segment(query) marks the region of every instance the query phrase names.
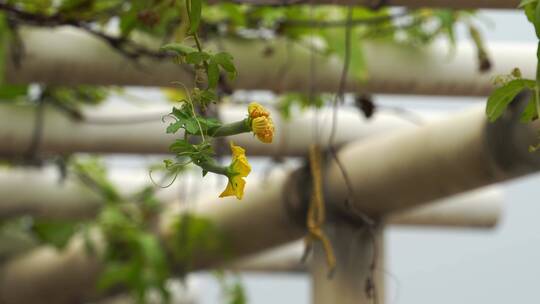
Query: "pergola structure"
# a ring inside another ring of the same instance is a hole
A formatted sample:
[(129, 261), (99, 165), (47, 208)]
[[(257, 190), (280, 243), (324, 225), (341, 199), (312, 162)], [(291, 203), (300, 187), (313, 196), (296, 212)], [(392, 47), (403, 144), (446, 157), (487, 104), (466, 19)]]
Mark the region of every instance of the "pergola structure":
[[(373, 272), (373, 267), (381, 268), (384, 262), (384, 230), (386, 225), (405, 225), (491, 227), (497, 222), (501, 197), (499, 190), (485, 187), (536, 172), (540, 169), (540, 158), (526, 149), (537, 141), (536, 126), (519, 123), (519, 108), (524, 95), (518, 95), (515, 107), (496, 123), (489, 123), (482, 108), (443, 118), (430, 116), (429, 123), (417, 126), (381, 112), (368, 122), (343, 109), (339, 110), (336, 144), (340, 161), (346, 165), (347, 181), (338, 163), (330, 156), (323, 164), (323, 187), (329, 216), (324, 228), (335, 250), (337, 262), (335, 273), (329, 279), (323, 248), (316, 244), (313, 258), (307, 267), (313, 279), (313, 303), (370, 303), (372, 296), (369, 286), (374, 285), (379, 304), (384, 302), (384, 282), (379, 272)], [(480, 76), (476, 70), (472, 46), (465, 44), (458, 45), (455, 57), (447, 61), (444, 49), (437, 46), (421, 50), (374, 42), (365, 44), (370, 80), (360, 87), (354, 80), (347, 81), (346, 90), (352, 92), (462, 96), (485, 96), (492, 90), (490, 78), (519, 66), (525, 76), (534, 74), (535, 45), (488, 45), (495, 65), (490, 73)], [(168, 62), (150, 62), (144, 70), (139, 69), (95, 38), (76, 30), (65, 28), (50, 30), (27, 28), (21, 34), (27, 52), (18, 66), (8, 61), (6, 68), (6, 80), (15, 83), (86, 84), (164, 86), (177, 79), (187, 84), (193, 81), (191, 74)], [(241, 259), (299, 239), (306, 234), (305, 221), (310, 195), (311, 176), (305, 166), (291, 170), (280, 170), (260, 183), (250, 182), (241, 204), (232, 199), (206, 199), (197, 204), (194, 213), (208, 219), (227, 235), (236, 258)], [(86, 256), (82, 237), (75, 237), (63, 252), (47, 247), (32, 247), (3, 263), (0, 268), (0, 303), (39, 303), (45, 298), (51, 303), (73, 303), (92, 297), (96, 281), (101, 268), (98, 256)], [(157, 108), (155, 121), (117, 125), (88, 124), (72, 120), (46, 107), (40, 149), (41, 153), (122, 153), (147, 154), (166, 153), (173, 136), (163, 133), (162, 110)], [(0, 218), (26, 214), (50, 218), (84, 218), (94, 216), (101, 203), (100, 198), (69, 180), (60, 187), (48, 173), (19, 170), (0, 174)], [(263, 45), (249, 42), (225, 41), (223, 47), (236, 56), (239, 76), (232, 89), (245, 90), (306, 91), (311, 80), (319, 91), (333, 91), (339, 84), (340, 62), (332, 59), (317, 58), (318, 72), (310, 81), (303, 72), (308, 64), (307, 50), (295, 46), (290, 51), (296, 59), (280, 81), (276, 81), (280, 68), (285, 62), (285, 46), (283, 41), (275, 41), (273, 56), (260, 57)], [(314, 131), (311, 124), (314, 113), (308, 112), (287, 122), (276, 120), (276, 128), (281, 134), (270, 147), (254, 142), (248, 134), (234, 139), (256, 156), (305, 157)], [(0, 105), (0, 155), (12, 156), (24, 153), (32, 139), (34, 108), (14, 105)], [(222, 257), (209, 254), (196, 257), (194, 269), (203, 269), (220, 266), (243, 270), (286, 271), (299, 270), (298, 265), (280, 255), (276, 257), (261, 256), (226, 264)], [(396, 0), (386, 4), (411, 7), (491, 8), (516, 8), (518, 1), (502, 1)], [(165, 238), (170, 236), (170, 220), (184, 210), (163, 213), (155, 233)], [(222, 120), (231, 122), (245, 114), (233, 106), (222, 106)], [(250, 4), (296, 4), (310, 1), (246, 0)], [(369, 1), (318, 1), (327, 4), (374, 4)], [(127, 176), (118, 183), (123, 191), (129, 192), (133, 185)], [(88, 113), (94, 120), (105, 119), (110, 113)], [(376, 225), (366, 225), (364, 215), (376, 220)], [(175, 196), (165, 191), (162, 198), (173, 201)], [(100, 235), (96, 232), (94, 237), (99, 245)], [(22, 186), (33, 190), (26, 192), (20, 191)], [(377, 265), (371, 265), (375, 254)], [(376, 60), (379, 55), (387, 60)]]

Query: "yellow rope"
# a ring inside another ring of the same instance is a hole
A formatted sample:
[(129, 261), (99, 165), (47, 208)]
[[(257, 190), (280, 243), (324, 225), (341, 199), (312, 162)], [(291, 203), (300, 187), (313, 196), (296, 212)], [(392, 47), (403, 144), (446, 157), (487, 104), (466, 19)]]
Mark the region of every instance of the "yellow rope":
[(312, 194), (307, 216), (307, 224), (308, 234), (305, 238), (305, 242), (306, 248), (309, 248), (314, 241), (318, 240), (322, 243), (324, 252), (325, 252), (327, 264), (329, 268), (329, 273), (332, 273), (336, 265), (336, 261), (330, 241), (322, 229), (325, 219), (325, 208), (322, 191), (321, 164), (321, 153), (318, 145), (312, 144), (309, 150), (309, 159), (313, 184)]

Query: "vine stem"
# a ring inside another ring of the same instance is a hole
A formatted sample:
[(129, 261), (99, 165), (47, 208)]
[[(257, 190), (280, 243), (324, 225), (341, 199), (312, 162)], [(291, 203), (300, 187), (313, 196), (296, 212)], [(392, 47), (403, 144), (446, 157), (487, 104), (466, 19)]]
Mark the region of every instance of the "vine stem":
[(239, 121), (223, 125), (215, 130), (212, 134), (209, 134), (213, 137), (220, 137), (240, 134), (250, 132), (251, 130), (249, 120), (249, 118), (246, 118), (246, 119)]
[(535, 104), (538, 117), (540, 117), (540, 41), (538, 42), (537, 51), (537, 60), (536, 79), (536, 85), (534, 90), (535, 98)]
[[(194, 32), (190, 33), (192, 37), (193, 37), (197, 48), (199, 52), (203, 52), (202, 45), (199, 38), (197, 33), (197, 29), (195, 29)], [(189, 13), (191, 10), (191, 0), (186, 0), (186, 6), (188, 18), (191, 25), (192, 19), (192, 17), (190, 13)], [(208, 64), (206, 60), (203, 60), (203, 64), (205, 68), (205, 70), (208, 76)]]
[(225, 166), (220, 165), (212, 159), (208, 160), (207, 160), (200, 162), (195, 163), (204, 170), (210, 172), (226, 176), (229, 176), (229, 168)]

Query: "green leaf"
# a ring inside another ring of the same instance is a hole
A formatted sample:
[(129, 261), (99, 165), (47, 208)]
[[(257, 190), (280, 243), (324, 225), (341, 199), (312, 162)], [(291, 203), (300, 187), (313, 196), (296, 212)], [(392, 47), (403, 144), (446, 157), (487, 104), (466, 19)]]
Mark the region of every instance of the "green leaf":
[(105, 233), (112, 233), (120, 237), (127, 237), (129, 233), (126, 233), (127, 230), (131, 229), (134, 224), (126, 214), (116, 206), (108, 206), (103, 209), (99, 215), (99, 219), (98, 220), (101, 227)]
[(13, 85), (3, 84), (1, 85), (0, 86), (0, 99), (2, 100), (11, 101), (16, 98), (19, 97), (23, 97), (27, 95), (28, 85)]
[(90, 234), (90, 229), (88, 224), (82, 226), (81, 230), (84, 244), (85, 251), (88, 256), (96, 254), (96, 249), (93, 241)]
[(536, 4), (535, 13), (534, 25), (537, 38), (540, 39), (540, 2), (539, 2)]
[(535, 14), (537, 3), (538, 2), (534, 1), (526, 4), (524, 4), (523, 9), (524, 7), (525, 14), (529, 22), (533, 24), (534, 26), (536, 18), (535, 15)]
[(191, 118), (184, 121), (184, 127), (186, 131), (190, 134), (196, 134), (200, 133), (200, 129), (196, 119), (192, 117)]
[(209, 88), (213, 89), (217, 87), (217, 85), (219, 78), (219, 69), (218, 65), (215, 61), (211, 60), (210, 59), (208, 66), (208, 88)]
[(207, 104), (218, 99), (217, 94), (212, 90), (203, 90), (205, 91), (201, 91), (201, 95), (200, 96), (203, 103)]
[(83, 162), (79, 161), (73, 163), (74, 170), (78, 173), (78, 175), (84, 176), (91, 180), (94, 185), (98, 188), (107, 203), (117, 203), (123, 200), (121, 196), (115, 188), (114, 186), (108, 179), (104, 165), (96, 158), (92, 158)]
[(537, 2), (539, 0), (521, 0), (519, 6), (518, 4), (518, 8), (522, 8), (526, 6), (527, 5), (532, 4)]
[(210, 143), (206, 142), (196, 145), (194, 145), (194, 149), (197, 151), (191, 156), (194, 163), (198, 163), (202, 162), (211, 161), (215, 153)]
[(499, 118), (518, 93), (520, 93), (523, 89), (528, 88), (534, 88), (535, 82), (531, 80), (519, 79), (515, 79), (510, 81), (504, 85), (500, 87), (495, 89), (489, 97), (487, 103), (486, 109), (486, 113), (490, 121), (492, 122)]
[(438, 19), (439, 19), (440, 23), (440, 27), (447, 35), (450, 42), (452, 46), (455, 46), (456, 42), (454, 27), (454, 26), (456, 22), (456, 15), (454, 10), (442, 9), (438, 10), (437, 9), (435, 14)]
[(520, 119), (521, 122), (526, 123), (530, 122), (538, 118), (536, 106), (536, 100), (535, 94), (531, 94), (531, 98), (528, 103), (521, 116)]
[[(179, 109), (175, 107), (171, 113), (174, 116), (178, 119), (178, 123), (181, 125), (180, 128), (184, 128), (188, 134), (196, 134), (200, 133), (199, 124), (198, 126), (197, 120), (193, 117), (188, 104), (185, 104)], [(175, 126), (169, 126), (173, 131), (175, 127), (176, 129), (176, 124)]]
[(73, 221), (54, 221), (36, 220), (33, 225), (32, 229), (36, 236), (42, 241), (48, 244), (52, 244), (54, 246), (58, 248), (63, 248), (69, 241), (73, 235), (77, 230), (77, 222)]
[(228, 303), (233, 304), (246, 304), (247, 302), (247, 297), (246, 297), (244, 289), (240, 282), (236, 282), (229, 290), (229, 299)]
[[(537, 65), (536, 78), (537, 82), (540, 82), (540, 37), (537, 46)], [(540, 19), (538, 19), (539, 20), (540, 22)]]
[(138, 21), (137, 14), (137, 10), (133, 7), (129, 12), (122, 15), (120, 19), (120, 24), (119, 24), (121, 35), (122, 37), (126, 37), (136, 28)]
[(195, 48), (178, 43), (172, 43), (164, 45), (159, 49), (162, 51), (171, 51), (176, 53), (179, 55), (185, 56), (194, 52), (198, 52), (199, 51)]
[(221, 122), (217, 119), (213, 118), (209, 118), (199, 117), (199, 120), (204, 127), (204, 129), (211, 130), (222, 126)]
[(134, 262), (129, 263), (115, 262), (110, 262), (106, 264), (105, 269), (99, 278), (97, 284), (97, 290), (103, 291), (111, 287), (113, 287), (119, 284), (129, 282), (134, 275), (137, 275), (136, 270), (136, 266)]
[(220, 52), (213, 56), (213, 60), (218, 64), (228, 73), (228, 77), (232, 80), (234, 80), (237, 75), (237, 72), (233, 62), (233, 59), (232, 55), (226, 52)]
[(189, 110), (188, 106), (184, 106), (184, 104), (181, 108), (173, 107), (173, 109), (171, 113), (174, 116), (178, 119), (180, 120), (185, 119), (189, 119), (191, 116), (190, 110)]
[(172, 152), (177, 153), (190, 152), (194, 152), (195, 150), (192, 144), (191, 144), (185, 140), (177, 140), (172, 144), (170, 145), (169, 150)]
[(0, 73), (0, 83), (4, 83), (4, 73), (5, 59), (7, 56), (6, 52), (8, 48), (9, 29), (7, 25), (6, 18), (5, 14), (1, 14), (0, 17), (0, 71), (2, 71), (2, 73)]
[(172, 123), (167, 127), (166, 132), (167, 133), (173, 134), (177, 132), (182, 126), (182, 123), (179, 121)]
[(190, 23), (190, 33), (195, 33), (197, 30), (199, 26), (201, 17), (202, 7), (202, 0), (187, 0), (190, 1), (190, 9), (189, 13)]
[(186, 62), (192, 64), (200, 64), (204, 61), (209, 59), (210, 57), (210, 55), (208, 53), (204, 52), (200, 52), (196, 51), (198, 52), (193, 52), (189, 53), (186, 57)]
[(155, 236), (151, 234), (147, 233), (141, 233), (138, 239), (138, 242), (141, 248), (141, 252), (146, 261), (150, 264), (155, 267), (159, 267), (165, 265), (166, 261), (162, 250), (159, 242)]

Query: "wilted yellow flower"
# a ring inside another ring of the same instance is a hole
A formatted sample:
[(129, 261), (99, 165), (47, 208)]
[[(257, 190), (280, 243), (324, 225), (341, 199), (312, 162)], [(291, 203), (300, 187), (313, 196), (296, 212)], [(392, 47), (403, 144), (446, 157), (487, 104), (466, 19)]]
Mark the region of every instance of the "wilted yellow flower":
[(245, 155), (245, 150), (239, 146), (234, 145), (234, 143), (230, 141), (230, 145), (232, 153), (232, 160), (229, 166), (229, 170), (228, 177), (229, 180), (225, 190), (220, 194), (220, 197), (232, 196), (236, 196), (238, 199), (242, 199), (246, 182), (243, 178), (248, 176), (251, 170), (251, 168)]
[(257, 103), (253, 102), (248, 105), (248, 110), (249, 116), (252, 120), (253, 119), (260, 117), (269, 117), (270, 115), (269, 111), (265, 109), (262, 105), (261, 105)]
[(265, 143), (271, 143), (273, 139), (274, 131), (274, 125), (272, 120), (270, 117), (270, 112), (261, 105), (254, 102), (249, 104), (248, 109), (249, 117), (251, 125), (250, 124), (251, 129), (258, 139)]
[(264, 143), (271, 143), (273, 139), (274, 131), (274, 127), (272, 119), (269, 117), (260, 116), (252, 120), (252, 124), (251, 125), (253, 133), (257, 136), (258, 139)]

